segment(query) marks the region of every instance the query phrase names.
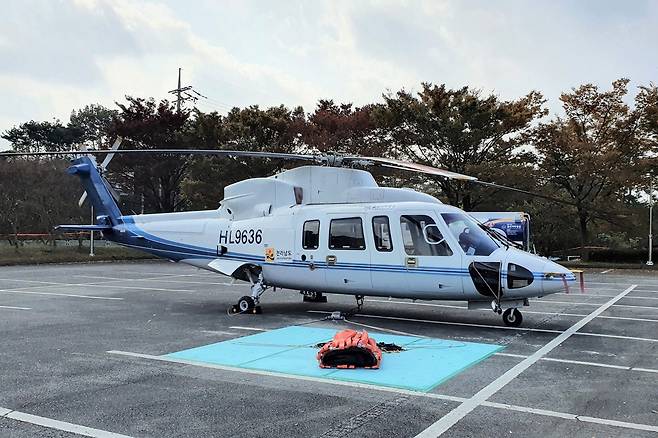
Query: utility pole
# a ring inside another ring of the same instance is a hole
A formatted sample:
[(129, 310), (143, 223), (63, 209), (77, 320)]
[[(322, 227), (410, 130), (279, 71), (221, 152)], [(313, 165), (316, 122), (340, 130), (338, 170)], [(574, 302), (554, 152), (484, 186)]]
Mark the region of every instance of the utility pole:
[(653, 207), (654, 203), (653, 198), (653, 180), (652, 178), (650, 183), (649, 198), (649, 230), (648, 241), (649, 247), (648, 252), (648, 260), (645, 265), (651, 266), (655, 265), (654, 264), (652, 258), (652, 253), (653, 247), (652, 236)]
[(177, 91), (177, 113), (180, 113), (181, 90), (181, 74), (182, 68), (178, 68), (178, 79), (176, 93)]
[[(89, 255), (90, 257), (94, 257), (95, 256), (94, 249), (94, 232), (93, 229), (90, 233), (90, 251)], [(92, 204), (91, 209), (91, 225), (95, 225), (94, 214), (94, 208)]]
[(185, 86), (186, 87), (181, 86), (181, 76), (182, 68), (178, 68), (178, 75), (177, 88), (169, 91), (168, 93), (176, 96), (176, 103), (177, 113), (180, 113), (181, 103), (187, 101), (191, 101), (195, 103), (200, 97), (206, 99), (207, 97), (196, 91), (191, 85)]

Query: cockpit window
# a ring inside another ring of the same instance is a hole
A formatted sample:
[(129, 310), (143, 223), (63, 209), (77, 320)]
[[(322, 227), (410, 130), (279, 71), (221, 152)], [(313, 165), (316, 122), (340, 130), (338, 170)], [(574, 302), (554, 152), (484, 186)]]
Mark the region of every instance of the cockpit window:
[(460, 246), (466, 255), (479, 255), (488, 256), (499, 247), (491, 237), (483, 230), (479, 227), (478, 223), (466, 214), (458, 213), (444, 213), (442, 216), (451, 232), (458, 242)]
[(431, 217), (423, 215), (403, 215), (400, 219), (400, 223), (404, 247), (407, 255), (416, 256), (451, 256), (453, 253)]

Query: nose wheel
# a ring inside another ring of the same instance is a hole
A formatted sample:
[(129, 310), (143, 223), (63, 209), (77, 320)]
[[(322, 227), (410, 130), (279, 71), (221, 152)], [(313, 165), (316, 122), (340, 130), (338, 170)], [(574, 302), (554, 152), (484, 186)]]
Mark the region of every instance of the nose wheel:
[(518, 327), (521, 325), (523, 318), (521, 313), (518, 309), (514, 308), (510, 308), (505, 310), (502, 315), (503, 322), (507, 326), (514, 327)]

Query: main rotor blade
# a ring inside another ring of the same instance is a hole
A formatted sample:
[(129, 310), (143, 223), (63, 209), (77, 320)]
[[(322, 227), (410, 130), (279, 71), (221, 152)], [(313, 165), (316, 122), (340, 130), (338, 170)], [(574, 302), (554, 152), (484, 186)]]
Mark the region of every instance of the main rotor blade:
[(466, 175), (438, 168), (416, 163), (387, 158), (375, 157), (345, 157), (349, 160), (365, 160), (374, 162), (385, 167), (393, 168), (410, 171), (434, 175), (452, 179), (467, 181), (477, 181), (476, 177)]
[(573, 202), (557, 198), (542, 194), (521, 189), (517, 188), (484, 181), (477, 180), (475, 181), (470, 181), (473, 183), (504, 190), (512, 191), (525, 194), (530, 196), (542, 198), (550, 201), (569, 205), (576, 206), (577, 204)]
[(38, 152), (23, 153), (17, 152), (0, 152), (0, 157), (39, 156), (55, 156), (78, 155), (124, 154), (128, 155), (149, 154), (178, 155), (202, 155), (215, 156), (238, 157), (248, 157), (267, 158), (296, 160), (321, 161), (322, 156), (318, 155), (282, 153), (272, 152), (250, 151), (203, 149), (126, 149), (122, 150), (102, 150), (86, 151), (82, 152), (77, 150)]

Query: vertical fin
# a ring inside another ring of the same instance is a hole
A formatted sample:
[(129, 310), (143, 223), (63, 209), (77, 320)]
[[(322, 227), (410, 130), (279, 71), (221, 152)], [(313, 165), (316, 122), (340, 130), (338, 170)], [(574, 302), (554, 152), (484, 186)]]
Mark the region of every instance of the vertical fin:
[(95, 211), (98, 216), (103, 215), (108, 217), (113, 225), (115, 225), (120, 222), (121, 212), (105, 182), (96, 167), (94, 160), (87, 156), (83, 156), (72, 161), (72, 165), (68, 168), (67, 172), (80, 178), (89, 199), (93, 206)]

